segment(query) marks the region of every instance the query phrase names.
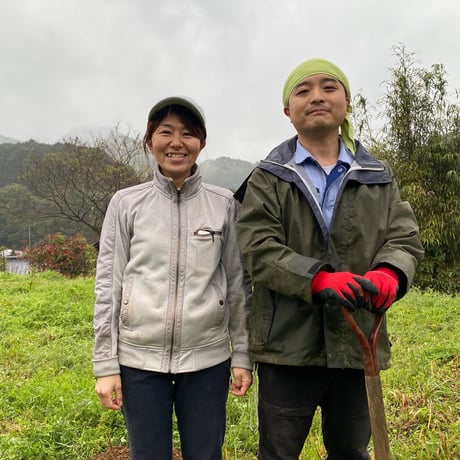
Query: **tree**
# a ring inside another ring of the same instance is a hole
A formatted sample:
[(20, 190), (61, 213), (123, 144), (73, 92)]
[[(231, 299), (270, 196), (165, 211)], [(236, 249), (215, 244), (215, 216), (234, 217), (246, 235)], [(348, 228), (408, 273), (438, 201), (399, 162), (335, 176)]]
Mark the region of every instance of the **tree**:
[(47, 235), (58, 232), (70, 235), (81, 233), (90, 240), (96, 239), (94, 233), (81, 224), (64, 219), (62, 216), (48, 217), (52, 204), (35, 196), (28, 188), (21, 184), (13, 183), (1, 188), (0, 189), (0, 202), (2, 205), (0, 208), (0, 244), (13, 249), (22, 249), (27, 246), (30, 246), (43, 238)]
[(445, 68), (440, 64), (433, 64), (430, 69), (420, 68), (414, 60), (414, 56), (401, 47), (394, 48), (398, 63), (391, 71), (392, 79), (386, 83), (386, 94), (383, 101), (384, 115), (386, 122), (383, 141), (376, 142), (374, 149), (381, 156), (389, 160), (393, 168), (401, 190), (401, 195), (411, 203), (417, 216), (421, 230), (421, 238), (426, 250), (426, 257), (418, 278), (419, 282), (425, 287), (430, 286), (446, 291), (460, 290), (460, 241), (458, 234), (460, 221), (460, 106), (450, 102)]
[(28, 160), (27, 165), (20, 177), (20, 181), (31, 190), (34, 195), (49, 203), (48, 209), (42, 214), (41, 218), (58, 217), (63, 217), (71, 221), (83, 224), (98, 236), (100, 232), (104, 215), (112, 195), (119, 189), (141, 182), (141, 178), (132, 167), (112, 158), (102, 148), (90, 146), (77, 139), (66, 141), (65, 148), (60, 152), (51, 152), (41, 156), (33, 156)]
[(124, 165), (129, 166), (135, 170), (139, 174), (141, 178), (147, 178), (150, 174), (151, 164), (150, 160), (154, 159), (151, 154), (147, 159), (144, 155), (142, 144), (142, 138), (139, 132), (134, 131), (128, 126), (126, 131), (122, 130), (118, 122), (110, 131), (107, 136), (96, 138), (93, 143), (94, 147), (106, 152), (112, 159)]
[(31, 193), (25, 186), (13, 183), (1, 188), (0, 189), (0, 203), (2, 203), (0, 210), (0, 244), (9, 247), (7, 248), (21, 249), (30, 244), (32, 238), (35, 240), (44, 236), (50, 230), (46, 222), (40, 219), (39, 212), (36, 210), (42, 208), (46, 205)]
[(52, 145), (39, 143), (32, 140), (25, 142), (10, 144), (0, 144), (0, 187), (17, 182), (17, 177), (28, 157), (32, 155), (42, 155), (51, 151), (60, 151), (64, 148), (63, 144), (59, 143)]

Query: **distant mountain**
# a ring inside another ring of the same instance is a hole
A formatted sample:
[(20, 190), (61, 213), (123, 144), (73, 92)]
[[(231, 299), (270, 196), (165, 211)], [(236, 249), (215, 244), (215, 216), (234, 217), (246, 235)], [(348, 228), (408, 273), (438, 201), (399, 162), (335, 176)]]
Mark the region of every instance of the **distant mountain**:
[(23, 142), (17, 139), (12, 138), (1, 135), (0, 136), (0, 144), (7, 143), (18, 143)]
[(206, 160), (200, 164), (203, 181), (209, 183), (222, 186), (231, 190), (235, 191), (247, 176), (248, 176), (254, 165), (247, 161), (225, 157), (221, 157), (214, 160)]
[[(42, 155), (49, 152), (62, 150), (65, 144), (57, 143), (52, 145), (40, 143), (31, 140), (27, 142), (0, 143), (0, 188), (4, 186), (17, 181), (17, 177), (29, 156), (37, 154)], [(252, 170), (254, 165), (247, 161), (225, 157), (204, 161), (200, 164), (203, 180), (205, 182), (221, 186), (229, 189), (235, 191)], [(143, 154), (139, 157), (144, 160)]]
[(39, 143), (32, 140), (27, 141), (29, 142), (21, 142), (7, 143), (9, 142), (0, 143), (0, 187), (17, 182), (17, 177), (24, 165), (27, 159), (31, 155), (43, 155), (51, 151), (58, 151), (62, 149), (62, 144), (56, 144), (52, 145)]

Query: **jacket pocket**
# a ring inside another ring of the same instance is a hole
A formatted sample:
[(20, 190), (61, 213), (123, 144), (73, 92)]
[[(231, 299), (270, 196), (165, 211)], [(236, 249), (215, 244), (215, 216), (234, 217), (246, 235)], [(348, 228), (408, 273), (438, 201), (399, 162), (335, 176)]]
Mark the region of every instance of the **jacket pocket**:
[(267, 290), (254, 288), (255, 289), (252, 295), (252, 305), (249, 314), (249, 330), (251, 345), (259, 349), (268, 343), (273, 322), (274, 313), (273, 298), (272, 300), (273, 293)]
[(129, 329), (130, 327), (130, 320), (129, 322), (130, 314), (130, 299), (134, 283), (134, 277), (128, 277), (123, 283), (122, 289), (122, 293), (120, 313), (120, 321), (123, 326)]
[(215, 290), (217, 298), (216, 312), (215, 317), (215, 326), (220, 326), (224, 320), (225, 316), (225, 298), (220, 288), (217, 283), (212, 283), (211, 285), (214, 290)]
[(208, 227), (204, 227), (194, 231), (190, 241), (189, 252), (191, 263), (196, 264), (202, 267), (206, 267), (207, 270), (212, 271), (220, 262), (224, 242), (223, 233), (221, 230), (215, 230)]

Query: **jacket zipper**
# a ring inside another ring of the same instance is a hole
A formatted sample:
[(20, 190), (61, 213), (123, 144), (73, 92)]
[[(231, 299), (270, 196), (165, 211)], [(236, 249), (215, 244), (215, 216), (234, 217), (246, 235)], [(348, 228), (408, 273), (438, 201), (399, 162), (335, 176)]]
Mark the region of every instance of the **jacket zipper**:
[(180, 210), (181, 198), (181, 189), (176, 189), (177, 197), (177, 203), (178, 223), (178, 227), (176, 243), (177, 256), (176, 259), (176, 266), (175, 287), (173, 303), (173, 310), (172, 321), (170, 350), (169, 369), (170, 374), (173, 370), (173, 360), (175, 341), (175, 328), (177, 309), (178, 293), (179, 289), (180, 267), (180, 254), (181, 232), (181, 214)]

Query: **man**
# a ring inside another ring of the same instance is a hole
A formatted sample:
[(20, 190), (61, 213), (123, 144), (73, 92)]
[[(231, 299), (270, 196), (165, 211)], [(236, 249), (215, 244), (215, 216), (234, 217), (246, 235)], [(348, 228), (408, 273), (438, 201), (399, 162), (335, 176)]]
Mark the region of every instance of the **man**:
[[(235, 195), (242, 203), (238, 227), (240, 248), (253, 284), (250, 317), (250, 356), (257, 363), (259, 382), (259, 460), (293, 460), (299, 457), (317, 407), (321, 407), (323, 440), (330, 460), (347, 459), (370, 459), (367, 449), (371, 434), (361, 350), (358, 341), (344, 321), (340, 306), (348, 308), (363, 331), (368, 334), (377, 313), (381, 313), (407, 292), (423, 253), (416, 221), (409, 204), (401, 199), (390, 168), (370, 155), (353, 136), (353, 128), (349, 118), (351, 112), (349, 83), (343, 72), (333, 63), (320, 59), (313, 59), (302, 63), (288, 76), (283, 92), (284, 111), (297, 132), (296, 136), (280, 144), (259, 164)], [(385, 326), (378, 344), (378, 361), (381, 370), (389, 367), (390, 346)]]

